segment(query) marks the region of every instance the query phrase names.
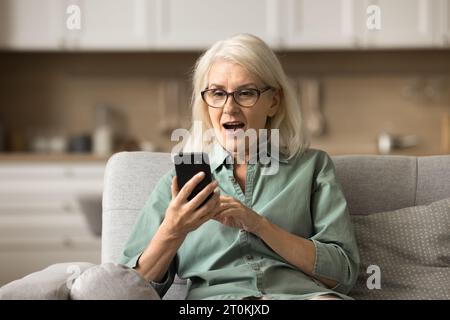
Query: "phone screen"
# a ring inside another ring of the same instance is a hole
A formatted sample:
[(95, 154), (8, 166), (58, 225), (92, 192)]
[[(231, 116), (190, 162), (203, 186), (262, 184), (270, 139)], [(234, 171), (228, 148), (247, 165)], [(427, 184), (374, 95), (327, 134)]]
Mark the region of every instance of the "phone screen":
[[(188, 197), (188, 202), (192, 199), (202, 190), (210, 183), (212, 182), (212, 178), (208, 155), (205, 153), (192, 153), (188, 152), (182, 153), (182, 152), (174, 156), (175, 170), (176, 172), (179, 190), (194, 176), (198, 173), (202, 171), (206, 174), (203, 180), (199, 182), (192, 192)], [(212, 196), (213, 192), (211, 193), (200, 206), (204, 205)]]

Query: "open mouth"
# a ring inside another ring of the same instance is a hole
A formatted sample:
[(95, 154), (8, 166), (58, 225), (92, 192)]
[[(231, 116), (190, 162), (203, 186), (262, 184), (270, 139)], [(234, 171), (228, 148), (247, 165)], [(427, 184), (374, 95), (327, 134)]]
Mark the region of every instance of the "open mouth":
[(223, 127), (227, 130), (230, 130), (235, 131), (239, 129), (243, 129), (245, 126), (245, 124), (243, 122), (239, 121), (231, 121), (233, 122), (229, 122), (223, 123)]

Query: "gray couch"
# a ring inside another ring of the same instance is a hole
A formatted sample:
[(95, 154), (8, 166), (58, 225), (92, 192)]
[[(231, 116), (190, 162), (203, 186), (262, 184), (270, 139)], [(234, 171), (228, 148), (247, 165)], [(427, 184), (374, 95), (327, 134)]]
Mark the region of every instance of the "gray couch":
[[(350, 293), (358, 299), (385, 298), (439, 298), (450, 299), (450, 243), (449, 204), (444, 202), (430, 209), (425, 206), (441, 199), (450, 198), (450, 155), (421, 157), (406, 156), (346, 155), (332, 157), (338, 177), (348, 202), (349, 210), (353, 218), (362, 258), (360, 277), (354, 291)], [(102, 262), (116, 261), (138, 215), (159, 177), (172, 168), (169, 154), (163, 153), (135, 152), (124, 152), (113, 155), (106, 167), (103, 203)], [(378, 233), (382, 234), (384, 228), (396, 227), (395, 223), (400, 224), (400, 231), (395, 230), (389, 234), (404, 233), (413, 240), (408, 242), (409, 247), (403, 249), (403, 239), (390, 240), (389, 244), (379, 243), (377, 248)], [(366, 284), (371, 273), (366, 273), (369, 264), (382, 264), (382, 286), (380, 290), (368, 288)], [(183, 299), (186, 291), (186, 282), (177, 278), (164, 299)], [(435, 226), (427, 224), (427, 216), (433, 214), (434, 220), (442, 229), (441, 233), (427, 238), (434, 251), (428, 254), (427, 242), (421, 239), (421, 234), (430, 230), (438, 230)], [(422, 286), (404, 282), (410, 273), (422, 275), (419, 280), (409, 281), (417, 283), (431, 275), (432, 288), (427, 288), (428, 282)], [(418, 235), (414, 234), (415, 222), (418, 218), (425, 226), (421, 229), (417, 226)], [(413, 244), (417, 241), (420, 245), (425, 245), (426, 257), (421, 256), (422, 249)], [(404, 223), (403, 219), (412, 223), (407, 231), (401, 228)], [(394, 273), (390, 272), (397, 266), (408, 265), (406, 269), (402, 267)], [(421, 259), (429, 262), (424, 270)], [(420, 209), (410, 208), (406, 211), (402, 208), (415, 207)], [(382, 261), (386, 257), (391, 260)]]
[[(361, 266), (359, 278), (350, 295), (357, 299), (450, 299), (450, 155), (422, 157), (402, 156), (348, 155), (332, 157), (340, 183), (347, 199), (361, 256)], [(102, 250), (102, 266), (97, 266), (87, 263), (69, 263), (55, 265), (12, 282), (0, 289), (0, 299), (78, 299), (128, 297), (151, 298), (153, 294), (146, 282), (130, 269), (112, 268), (108, 262), (116, 262), (140, 211), (159, 178), (172, 167), (169, 154), (142, 152), (123, 152), (114, 155), (108, 162), (105, 174), (105, 185), (103, 197)], [(108, 278), (103, 279), (109, 289), (99, 294), (89, 277), (99, 274), (112, 274), (117, 288), (117, 296)], [(187, 287), (185, 280), (177, 279), (163, 299), (184, 299)], [(82, 275), (76, 278), (72, 288), (68, 284), (68, 271), (74, 268)], [(129, 292), (121, 294), (126, 287)]]

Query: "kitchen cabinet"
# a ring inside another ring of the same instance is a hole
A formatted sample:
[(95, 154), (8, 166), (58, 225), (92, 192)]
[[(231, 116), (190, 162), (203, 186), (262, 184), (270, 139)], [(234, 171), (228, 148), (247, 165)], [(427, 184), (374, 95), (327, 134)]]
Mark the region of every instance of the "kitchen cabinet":
[(443, 38), (443, 42), (444, 46), (449, 47), (450, 47), (450, 0), (441, 0), (440, 10), (441, 14), (440, 17), (441, 23), (441, 27)]
[(449, 0), (394, 0), (372, 0), (364, 2), (368, 5), (376, 5), (380, 8), (381, 18), (381, 30), (370, 30), (363, 25), (362, 34), (363, 45), (368, 48), (376, 48), (429, 47), (438, 46), (443, 44), (443, 35), (440, 27), (443, 18), (440, 11), (442, 4)]
[(64, 10), (63, 1), (59, 0), (41, 0), (37, 1), (23, 0), (2, 0), (0, 3), (0, 47), (11, 49), (32, 49), (36, 50), (51, 49), (56, 49), (61, 47), (65, 28), (61, 28), (64, 24)]
[[(0, 5), (0, 47), (9, 49), (26, 50), (104, 50), (138, 49), (154, 47), (156, 24), (154, 0), (150, 1), (142, 0), (99, 0), (91, 1), (69, 0), (41, 0), (37, 1), (23, 0), (1, 0)], [(67, 8), (71, 5), (77, 5), (80, 9), (80, 29), (71, 30), (66, 27), (67, 20), (73, 13), (68, 13)]]
[[(319, 49), (423, 48), (450, 46), (450, 0), (256, 0), (230, 0), (226, 2), (219, 0), (99, 0), (92, 1), (72, 0), (1, 0), (0, 5), (0, 48), (20, 50), (74, 50), (78, 51), (101, 50), (146, 50), (150, 51), (167, 50), (204, 50), (216, 41), (238, 33), (247, 32), (262, 37), (273, 49), (288, 50)], [(81, 14), (81, 30), (69, 30), (66, 25), (69, 14), (65, 11), (70, 4), (79, 5)], [(371, 5), (379, 6), (381, 12), (381, 30), (369, 30), (366, 25), (369, 14), (366, 9)]]
[(144, 0), (97, 0), (93, 1), (85, 1), (81, 3), (81, 10), (83, 17), (83, 25), (81, 31), (72, 44), (74, 48), (91, 50), (89, 49), (146, 49), (155, 47), (156, 31), (156, 10), (154, 0), (150, 1)]
[[(2, 265), (0, 272), (0, 286), (8, 282), (57, 262), (84, 261), (99, 263), (101, 254), (101, 238), (93, 232), (89, 223), (93, 221), (91, 214), (96, 216), (97, 221), (101, 221), (101, 201), (103, 186), (103, 173), (105, 164), (101, 162), (74, 163), (68, 162), (61, 163), (45, 162), (41, 163), (27, 162), (2, 162), (0, 164), (0, 258)], [(88, 198), (96, 200), (97, 205), (87, 212), (81, 201)]]
[(282, 15), (284, 23), (283, 30), (284, 30), (282, 42), (284, 48), (290, 49), (317, 48), (349, 48), (354, 46), (356, 39), (355, 16), (355, 0), (284, 0), (283, 13)]
[(159, 49), (205, 49), (216, 41), (230, 36), (237, 33), (245, 32), (254, 34), (264, 39), (270, 45), (275, 48), (279, 46), (280, 37), (279, 26), (279, 3), (275, 0), (230, 0), (225, 2), (221, 0), (211, 0), (207, 1), (201, 0), (156, 0), (157, 16), (157, 41)]

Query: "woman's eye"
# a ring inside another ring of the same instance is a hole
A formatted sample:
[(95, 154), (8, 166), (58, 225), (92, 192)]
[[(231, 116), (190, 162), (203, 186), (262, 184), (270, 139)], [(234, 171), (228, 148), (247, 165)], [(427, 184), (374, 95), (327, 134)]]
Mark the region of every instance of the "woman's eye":
[(226, 94), (222, 91), (220, 90), (216, 90), (212, 92), (213, 96), (216, 97), (222, 97)]
[(253, 90), (243, 90), (239, 91), (239, 96), (242, 97), (252, 97), (256, 95), (255, 91)]

